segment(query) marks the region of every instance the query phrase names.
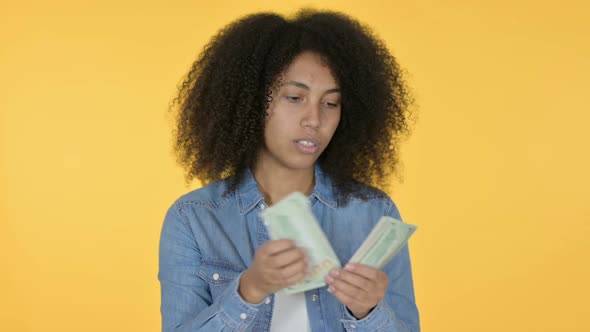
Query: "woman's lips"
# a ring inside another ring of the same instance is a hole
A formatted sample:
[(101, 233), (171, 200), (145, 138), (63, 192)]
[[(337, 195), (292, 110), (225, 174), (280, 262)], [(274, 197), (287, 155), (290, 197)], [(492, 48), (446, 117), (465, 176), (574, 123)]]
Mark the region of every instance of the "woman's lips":
[(295, 144), (297, 149), (301, 152), (307, 154), (315, 154), (319, 149), (319, 141), (310, 139), (298, 139), (294, 141)]

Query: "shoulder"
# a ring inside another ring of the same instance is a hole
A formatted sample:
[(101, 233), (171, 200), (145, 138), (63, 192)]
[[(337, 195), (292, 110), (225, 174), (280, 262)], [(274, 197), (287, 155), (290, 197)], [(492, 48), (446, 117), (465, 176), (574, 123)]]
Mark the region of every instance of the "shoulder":
[(392, 202), (389, 196), (384, 192), (370, 185), (350, 179), (342, 180), (335, 180), (318, 165), (315, 172), (316, 182), (316, 188), (318, 192), (329, 205), (335, 208), (345, 208), (352, 204), (375, 204), (381, 202)]
[(352, 190), (346, 199), (343, 199), (339, 202), (338, 207), (343, 208), (363, 208), (381, 211), (383, 215), (392, 216), (398, 219), (401, 219), (399, 211), (393, 200), (388, 194), (381, 190), (372, 186), (357, 182), (355, 182), (350, 184)]
[(195, 208), (216, 209), (221, 208), (228, 204), (235, 195), (233, 191), (228, 191), (228, 184), (226, 180), (219, 180), (211, 183), (207, 185), (184, 194), (175, 200), (171, 208), (175, 208), (179, 212), (188, 208)]

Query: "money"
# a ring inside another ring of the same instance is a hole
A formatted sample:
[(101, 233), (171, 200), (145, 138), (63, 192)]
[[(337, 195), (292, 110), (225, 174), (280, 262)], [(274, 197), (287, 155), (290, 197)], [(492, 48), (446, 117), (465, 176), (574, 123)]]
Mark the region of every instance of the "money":
[(407, 224), (401, 221), (391, 217), (383, 216), (357, 251), (350, 260), (350, 262), (364, 264), (379, 269), (383, 268), (401, 249), (407, 242), (417, 228), (415, 225)]
[(291, 194), (274, 205), (262, 212), (264, 223), (268, 230), (271, 240), (288, 239), (295, 241), (296, 245), (306, 249), (308, 260), (308, 271), (303, 280), (296, 284), (284, 289), (284, 293), (293, 294), (308, 290), (322, 287), (326, 285), (325, 278), (331, 269), (342, 267), (339, 260), (312, 212), (310, 203), (307, 197), (300, 193), (296, 192)]
[[(321, 287), (326, 285), (325, 278), (332, 268), (340, 268), (341, 264), (339, 260), (312, 212), (309, 200), (302, 194), (296, 192), (288, 196), (273, 206), (263, 211), (262, 216), (266, 227), (272, 240), (287, 239), (295, 241), (296, 245), (306, 249), (308, 260), (308, 272), (302, 281), (283, 290), (287, 294), (294, 294)], [(379, 269), (383, 268), (404, 246), (417, 228), (415, 225), (408, 224), (391, 217), (383, 216), (350, 260), (350, 262), (363, 264)]]

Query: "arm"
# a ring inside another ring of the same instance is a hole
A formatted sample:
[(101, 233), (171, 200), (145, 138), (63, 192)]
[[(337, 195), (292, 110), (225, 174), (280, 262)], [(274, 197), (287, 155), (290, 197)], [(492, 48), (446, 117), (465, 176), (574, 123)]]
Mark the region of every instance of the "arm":
[(344, 310), (345, 316), (342, 321), (347, 331), (381, 331), (404, 332), (419, 332), (420, 328), (418, 311), (415, 303), (411, 270), (408, 249), (406, 245), (400, 252), (384, 269), (385, 274), (391, 279), (386, 290), (386, 295), (368, 315), (359, 320), (345, 307)]
[[(381, 331), (404, 332), (420, 332), (420, 327), (418, 310), (415, 301), (411, 265), (408, 247), (407, 244), (383, 269), (389, 280), (384, 297), (372, 310), (368, 315), (359, 320), (344, 306), (345, 317), (342, 321), (347, 331)], [(395, 205), (392, 201), (389, 200), (384, 214), (401, 220), (399, 213)]]
[(252, 304), (245, 301), (238, 295), (238, 287), (241, 275), (229, 285), (219, 298), (213, 302), (208, 283), (197, 275), (201, 260), (200, 251), (189, 226), (178, 204), (174, 204), (168, 211), (164, 221), (160, 242), (159, 278), (161, 287), (162, 332), (181, 331), (243, 331), (251, 327), (259, 310), (261, 304)]

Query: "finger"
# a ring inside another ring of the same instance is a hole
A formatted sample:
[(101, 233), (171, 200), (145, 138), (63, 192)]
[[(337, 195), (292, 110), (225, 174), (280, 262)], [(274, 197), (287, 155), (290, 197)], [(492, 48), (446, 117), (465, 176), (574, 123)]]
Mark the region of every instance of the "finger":
[(345, 266), (345, 270), (352, 272), (353, 272), (366, 278), (366, 279), (373, 280), (377, 280), (383, 272), (381, 270), (377, 269), (374, 268), (367, 265), (356, 263), (349, 263)]
[(304, 277), (306, 273), (307, 262), (304, 258), (291, 264), (287, 266), (282, 269), (272, 269), (266, 272), (266, 274), (268, 277), (268, 282), (275, 286), (284, 287), (288, 286), (295, 280), (297, 281)]
[(300, 248), (295, 247), (270, 256), (271, 263), (270, 263), (272, 267), (278, 268), (282, 268), (295, 262), (299, 260), (303, 260), (305, 257), (304, 250)]
[(369, 294), (376, 286), (376, 281), (368, 279), (361, 275), (354, 272), (345, 270), (337, 269), (333, 269), (329, 275), (333, 278), (342, 280), (354, 286), (363, 290)]
[(305, 259), (300, 259), (280, 269), (280, 275), (281, 275), (283, 279), (287, 279), (296, 274), (301, 273), (305, 274), (306, 272), (307, 263)]
[(329, 285), (329, 290), (334, 293), (343, 293), (356, 300), (357, 301), (363, 301), (367, 298), (369, 294), (364, 290), (349, 283), (343, 280), (339, 279), (335, 279), (330, 276), (329, 275), (326, 279)]
[(338, 289), (333, 288), (329, 288), (328, 291), (334, 296), (342, 303), (348, 307), (348, 308), (355, 307), (356, 304), (357, 306), (357, 302), (354, 298)]
[(269, 241), (261, 246), (259, 250), (266, 255), (273, 255), (281, 252), (295, 247), (296, 245), (294, 241), (292, 240), (286, 239), (282, 239), (280, 240), (275, 240)]
[(301, 271), (291, 276), (284, 281), (284, 287), (292, 286), (302, 280), (305, 276), (305, 272)]

